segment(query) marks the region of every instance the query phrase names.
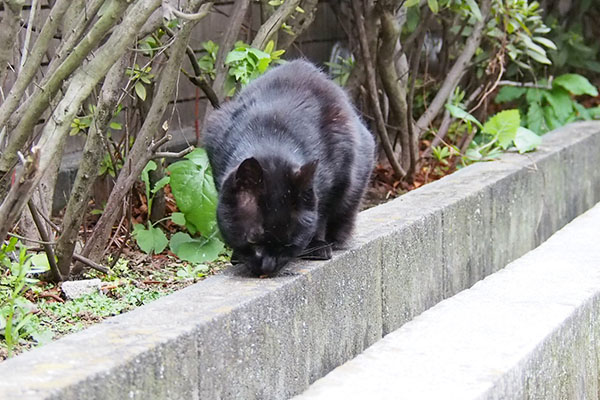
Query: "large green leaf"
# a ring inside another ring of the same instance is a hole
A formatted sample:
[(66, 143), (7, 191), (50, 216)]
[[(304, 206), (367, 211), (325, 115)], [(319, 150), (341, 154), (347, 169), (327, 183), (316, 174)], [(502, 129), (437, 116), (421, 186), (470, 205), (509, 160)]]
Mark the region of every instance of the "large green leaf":
[(496, 137), (500, 146), (504, 149), (508, 148), (512, 143), (516, 135), (517, 129), (520, 125), (520, 117), (519, 110), (514, 109), (499, 112), (489, 119), (484, 125), (482, 131), (485, 133), (492, 135)]
[(518, 127), (514, 141), (515, 145), (520, 154), (522, 153), (534, 150), (540, 145), (542, 140), (540, 136), (528, 129), (523, 127)]
[(224, 248), (223, 244), (217, 237), (205, 238), (191, 238), (187, 233), (179, 232), (171, 237), (170, 244), (171, 251), (179, 258), (183, 260), (195, 263), (200, 263), (215, 260)]
[(153, 253), (157, 254), (162, 252), (168, 244), (168, 240), (163, 231), (159, 228), (151, 226), (146, 227), (142, 224), (135, 224), (132, 234), (138, 245), (145, 253), (149, 254)]
[(543, 95), (551, 106), (559, 122), (562, 126), (573, 112), (573, 101), (567, 91), (561, 87), (557, 86), (549, 91), (543, 91)]
[(581, 75), (577, 74), (563, 74), (555, 79), (553, 82), (553, 87), (561, 87), (571, 93), (575, 95), (583, 95), (598, 96), (598, 91), (596, 87), (590, 83), (588, 79)]
[[(194, 226), (194, 228), (205, 236), (208, 236), (217, 231), (216, 216), (216, 210), (218, 195), (214, 183), (211, 169), (207, 162), (202, 162), (203, 157), (195, 154), (189, 158), (191, 159), (177, 162), (168, 167), (171, 176), (170, 183), (179, 210), (184, 213), (186, 222)], [(204, 149), (196, 149), (195, 152), (204, 152)]]
[(535, 132), (535, 133), (540, 134), (544, 133), (546, 130), (544, 126), (544, 116), (542, 108), (539, 103), (530, 103), (527, 112), (527, 124), (528, 128)]
[(521, 97), (525, 92), (526, 94), (527, 89), (522, 87), (508, 86), (503, 86), (499, 91), (494, 100), (496, 104), (497, 103), (502, 103), (512, 101), (517, 99)]

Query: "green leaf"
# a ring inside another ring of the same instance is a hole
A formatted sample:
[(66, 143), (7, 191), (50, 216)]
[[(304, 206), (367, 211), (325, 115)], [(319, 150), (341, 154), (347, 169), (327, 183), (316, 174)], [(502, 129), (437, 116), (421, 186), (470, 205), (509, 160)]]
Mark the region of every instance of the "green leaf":
[(148, 254), (154, 253), (157, 254), (162, 252), (166, 247), (168, 243), (168, 239), (164, 233), (160, 228), (150, 226), (147, 228), (141, 224), (135, 224), (132, 234), (141, 250)]
[(205, 149), (203, 148), (197, 148), (192, 151), (183, 157), (191, 161), (196, 165), (200, 167), (205, 168), (209, 167), (210, 163)]
[(577, 74), (563, 74), (555, 79), (553, 82), (553, 87), (561, 87), (571, 93), (575, 95), (582, 95), (586, 94), (594, 97), (598, 95), (598, 91), (596, 87), (590, 83), (588, 79), (581, 75)]
[(141, 176), (141, 178), (145, 185), (145, 189), (146, 197), (149, 201), (150, 197), (151, 188), (150, 185), (149, 172), (157, 169), (157, 165), (154, 161), (150, 160), (146, 165), (142, 171)]
[(532, 38), (534, 39), (533, 40), (543, 45), (548, 48), (552, 49), (553, 50), (557, 50), (557, 49), (556, 45), (552, 41), (548, 39), (543, 37), (536, 36)]
[(473, 116), (464, 110), (457, 106), (450, 104), (446, 104), (445, 106), (453, 117), (464, 120), (470, 121), (474, 123), (480, 128), (482, 128), (482, 124)]
[(529, 103), (541, 103), (543, 95), (542, 94), (542, 90), (541, 90), (537, 88), (528, 88), (526, 94), (526, 101)]
[(431, 10), (434, 14), (439, 12), (439, 4), (437, 0), (427, 0), (428, 5)]
[(490, 118), (483, 126), (482, 131), (485, 133), (492, 135), (497, 138), (500, 146), (504, 149), (508, 148), (512, 143), (515, 137), (517, 129), (520, 125), (520, 117), (519, 110), (514, 109), (499, 112)]
[(214, 183), (211, 168), (207, 165), (200, 166), (189, 160), (184, 160), (175, 163), (168, 167), (171, 176), (170, 185), (179, 210), (185, 214), (186, 222), (193, 225), (198, 231), (207, 236), (213, 233), (217, 230), (216, 220), (217, 192)]
[(562, 121), (559, 126), (563, 125), (573, 111), (573, 101), (566, 90), (559, 86), (555, 86), (552, 90), (542, 92), (544, 97), (550, 104), (555, 114), (559, 121)]
[(405, 6), (405, 7), (409, 8), (419, 4), (420, 1), (418, 0), (406, 0), (404, 4)]
[(236, 61), (244, 60), (247, 56), (247, 49), (235, 49), (230, 52), (227, 55), (225, 60), (225, 64), (230, 64)]
[(532, 131), (526, 128), (522, 127), (518, 127), (514, 141), (515, 146), (519, 152), (519, 153), (523, 153), (534, 150), (540, 145), (542, 141), (541, 137)]
[(146, 99), (146, 90), (143, 84), (139, 81), (137, 82), (136, 82), (134, 86), (137, 96), (143, 101)]
[(272, 40), (270, 40), (265, 47), (264, 51), (266, 52), (264, 53), (272, 53), (272, 52), (274, 48), (274, 41)]
[(151, 191), (154, 195), (155, 194), (170, 182), (170, 177), (168, 176), (164, 176), (157, 182), (155, 184)]
[(527, 89), (522, 87), (508, 86), (503, 86), (499, 91), (495, 98), (495, 103), (500, 103), (509, 102), (517, 99), (521, 97), (525, 92), (526, 94)]
[(530, 56), (531, 58), (537, 62), (543, 64), (550, 65), (552, 64), (551, 60), (547, 58), (547, 56), (529, 48), (526, 49), (526, 54)]
[(577, 102), (574, 102), (574, 107), (578, 115), (579, 119), (587, 120), (591, 120), (592, 118), (588, 110), (581, 104)]
[(121, 130), (122, 128), (122, 124), (117, 122), (111, 122), (109, 126), (110, 126), (111, 129), (116, 130)]
[(543, 109), (545, 123), (549, 130), (553, 130), (563, 126), (563, 124), (556, 116), (554, 108), (551, 106), (544, 106)]
[(472, 15), (479, 21), (482, 21), (482, 15), (478, 5), (477, 4), (474, 0), (466, 0), (467, 5), (468, 5)]
[(223, 243), (215, 237), (207, 239), (201, 238), (191, 238), (187, 233), (179, 232), (171, 237), (170, 245), (171, 251), (181, 259), (189, 262), (198, 263), (215, 260), (224, 248)]
[(186, 220), (184, 214), (180, 212), (175, 212), (171, 214), (171, 219), (173, 222), (174, 223), (181, 226), (185, 226), (186, 222)]
[(545, 132), (544, 125), (544, 116), (542, 108), (539, 103), (530, 103), (527, 112), (527, 127), (536, 133), (541, 134)]

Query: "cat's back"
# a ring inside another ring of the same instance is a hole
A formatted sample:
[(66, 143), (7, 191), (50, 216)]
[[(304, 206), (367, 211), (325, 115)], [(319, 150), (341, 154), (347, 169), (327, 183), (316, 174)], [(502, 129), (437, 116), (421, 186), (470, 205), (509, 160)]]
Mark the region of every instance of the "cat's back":
[(272, 69), (246, 86), (235, 98), (227, 102), (208, 119), (204, 132), (204, 142), (212, 162), (218, 180), (232, 165), (240, 161), (235, 154), (243, 153), (245, 149), (254, 145), (257, 132), (247, 128), (253, 126), (254, 121), (286, 132), (287, 137), (283, 140), (292, 141), (313, 157), (319, 158), (323, 167), (328, 163), (338, 164), (349, 158), (351, 153), (360, 158), (373, 153), (373, 139), (358, 117), (345, 91), (332, 81), (314, 65), (304, 60), (294, 60)]

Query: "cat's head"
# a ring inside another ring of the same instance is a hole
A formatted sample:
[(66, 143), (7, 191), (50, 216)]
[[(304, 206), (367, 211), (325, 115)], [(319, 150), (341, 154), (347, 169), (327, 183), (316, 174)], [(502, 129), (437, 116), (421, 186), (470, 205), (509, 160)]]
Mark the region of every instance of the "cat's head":
[(318, 162), (314, 161), (298, 167), (285, 162), (271, 159), (259, 161), (255, 158), (247, 158), (225, 180), (221, 188), (217, 216), (219, 227), (225, 242), (234, 250), (234, 254), (256, 275), (270, 275), (278, 271), (288, 262), (299, 255), (306, 247), (314, 236), (317, 225), (317, 202), (313, 186), (313, 180)]

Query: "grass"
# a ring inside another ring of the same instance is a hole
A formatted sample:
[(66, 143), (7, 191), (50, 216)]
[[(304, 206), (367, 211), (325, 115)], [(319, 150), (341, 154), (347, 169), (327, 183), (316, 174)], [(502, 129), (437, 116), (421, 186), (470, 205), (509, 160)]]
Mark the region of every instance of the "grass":
[[(216, 261), (209, 264), (194, 265), (186, 263), (169, 256), (162, 255), (151, 257), (135, 252), (128, 252), (125, 258), (120, 259), (106, 276), (91, 270), (85, 274), (84, 278), (99, 278), (102, 282), (101, 290), (73, 300), (65, 300), (61, 298), (61, 289), (56, 285), (40, 282), (23, 293), (23, 297), (32, 303), (30, 316), (24, 329), (27, 333), (16, 344), (13, 350), (15, 355), (37, 346), (45, 344), (62, 336), (79, 331), (112, 316), (121, 314), (153, 301), (192, 284), (223, 269), (227, 263), (228, 257), (222, 256)], [(5, 338), (0, 336), (0, 361), (6, 358), (8, 354)], [(0, 295), (0, 304), (4, 301)], [(0, 335), (4, 332), (0, 328)]]

